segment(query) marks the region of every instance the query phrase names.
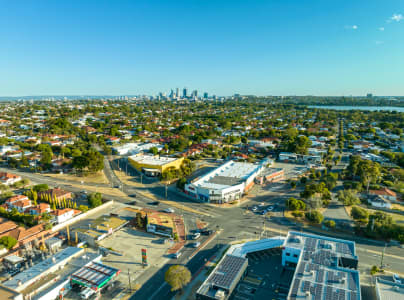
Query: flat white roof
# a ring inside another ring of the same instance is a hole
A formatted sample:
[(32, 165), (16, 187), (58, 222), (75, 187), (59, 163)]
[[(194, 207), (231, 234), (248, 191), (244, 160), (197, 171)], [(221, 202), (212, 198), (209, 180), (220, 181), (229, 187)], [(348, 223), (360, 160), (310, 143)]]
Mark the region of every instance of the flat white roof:
[(243, 180), (247, 180), (252, 174), (258, 171), (258, 169), (262, 168), (262, 164), (257, 165), (257, 164), (248, 163), (240, 162), (229, 161), (224, 164), (192, 183), (195, 186), (210, 189), (223, 189), (227, 188), (231, 186), (240, 184)]
[(134, 155), (135, 156), (131, 156), (128, 158), (140, 164), (144, 164), (151, 165), (161, 166), (174, 161), (178, 159), (179, 158), (171, 157), (160, 156), (146, 155), (142, 155), (138, 156)]
[(399, 300), (404, 299), (404, 284), (400, 284), (392, 282), (393, 281), (384, 280), (380, 278), (377, 278), (376, 288), (377, 288), (380, 298), (380, 300)]
[(235, 256), (244, 257), (249, 253), (260, 251), (273, 248), (279, 247), (283, 245), (286, 237), (282, 236), (277, 236), (279, 237), (275, 237), (259, 240), (253, 241), (240, 244), (232, 245), (227, 252), (227, 254), (230, 254)]

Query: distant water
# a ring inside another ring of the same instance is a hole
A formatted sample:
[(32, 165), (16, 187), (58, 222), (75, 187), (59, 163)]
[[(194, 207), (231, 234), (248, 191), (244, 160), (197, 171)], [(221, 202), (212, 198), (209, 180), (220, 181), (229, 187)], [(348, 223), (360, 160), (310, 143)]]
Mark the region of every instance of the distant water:
[(383, 106), (347, 106), (327, 105), (329, 106), (323, 105), (325, 106), (319, 105), (310, 105), (307, 107), (312, 108), (324, 109), (343, 110), (357, 110), (378, 111), (391, 111), (404, 112), (404, 107)]

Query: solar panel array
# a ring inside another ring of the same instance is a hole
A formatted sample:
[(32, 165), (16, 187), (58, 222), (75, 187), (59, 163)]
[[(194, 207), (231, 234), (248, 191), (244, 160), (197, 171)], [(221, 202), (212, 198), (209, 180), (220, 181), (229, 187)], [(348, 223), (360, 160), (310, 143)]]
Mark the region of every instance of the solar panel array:
[(322, 283), (324, 282), (324, 270), (322, 269), (318, 271), (317, 276), (317, 282)]
[(312, 261), (315, 263), (325, 266), (331, 266), (336, 259), (336, 257), (331, 251), (325, 250), (321, 250), (319, 251), (318, 251), (312, 255)]
[(312, 238), (308, 237), (307, 237), (305, 241), (305, 248), (303, 248), (307, 251), (314, 252), (316, 249), (317, 239)]
[[(304, 240), (304, 246), (302, 250), (302, 259), (299, 264), (293, 283), (290, 295), (290, 299), (297, 299), (303, 293), (305, 294), (310, 293), (310, 299), (317, 300), (358, 300), (358, 295), (357, 280), (351, 272), (339, 271), (333, 268), (337, 267), (337, 260), (339, 256), (349, 255), (352, 256), (354, 249), (347, 244), (343, 243), (326, 240), (320, 238), (306, 237)], [(298, 239), (294, 235), (292, 239)]]
[(346, 273), (342, 272), (335, 272), (330, 270), (330, 271), (327, 272), (327, 281), (329, 284), (340, 283), (341, 283), (344, 278), (346, 277)]
[(353, 291), (357, 291), (357, 284), (355, 279), (352, 273), (348, 273), (348, 285), (349, 289)]
[(354, 300), (358, 298), (358, 296), (357, 292), (351, 291), (350, 294), (350, 300)]
[[(345, 300), (346, 298), (346, 291), (342, 289), (337, 289), (330, 286), (327, 286), (325, 290), (325, 300)], [(352, 299), (350, 300), (356, 300), (354, 299), (350, 298)]]
[(295, 278), (293, 282), (291, 293), (291, 297), (292, 297), (296, 298), (298, 293), (298, 291), (300, 284), (300, 279)]
[(297, 274), (297, 275), (302, 276), (304, 273), (305, 268), (306, 264), (305, 262), (301, 262), (299, 266), (299, 268)]
[(347, 244), (343, 243), (336, 243), (336, 251), (340, 253), (351, 255), (353, 255), (353, 251), (351, 249)]
[(236, 278), (246, 260), (246, 259), (242, 257), (238, 257), (230, 255), (226, 255), (223, 261), (215, 271), (210, 280), (213, 284), (220, 287), (229, 288), (234, 279)]

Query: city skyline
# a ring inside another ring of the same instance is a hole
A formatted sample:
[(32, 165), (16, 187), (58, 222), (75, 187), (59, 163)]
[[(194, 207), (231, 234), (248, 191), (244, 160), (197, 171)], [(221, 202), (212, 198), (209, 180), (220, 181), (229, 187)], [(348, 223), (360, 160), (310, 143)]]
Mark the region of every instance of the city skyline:
[(292, 0), (288, 1), (243, 1), (200, 2), (178, 1), (168, 4), (163, 1), (120, 1), (110, 2), (72, 1), (68, 3), (47, 1), (39, 2), (25, 2), (24, 6), (11, 2), (4, 4), (0, 16), (0, 81), (2, 85), (0, 96), (51, 95), (153, 95), (163, 90), (168, 92), (172, 86), (187, 86), (216, 95), (248, 94), (261, 95), (312, 95), (321, 96), (364, 95), (371, 93), (378, 95), (403, 95), (404, 45), (401, 37), (404, 33), (404, 8), (401, 1), (343, 1), (333, 3), (310, 0), (306, 2)]

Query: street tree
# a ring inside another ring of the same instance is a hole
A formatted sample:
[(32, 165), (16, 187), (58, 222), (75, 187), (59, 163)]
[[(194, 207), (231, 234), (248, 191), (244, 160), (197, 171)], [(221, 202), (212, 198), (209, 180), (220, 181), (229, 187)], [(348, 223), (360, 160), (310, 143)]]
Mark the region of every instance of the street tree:
[(171, 291), (175, 291), (180, 290), (190, 282), (191, 278), (191, 274), (189, 270), (184, 266), (180, 265), (173, 265), (166, 271), (165, 276), (165, 280), (171, 287)]

